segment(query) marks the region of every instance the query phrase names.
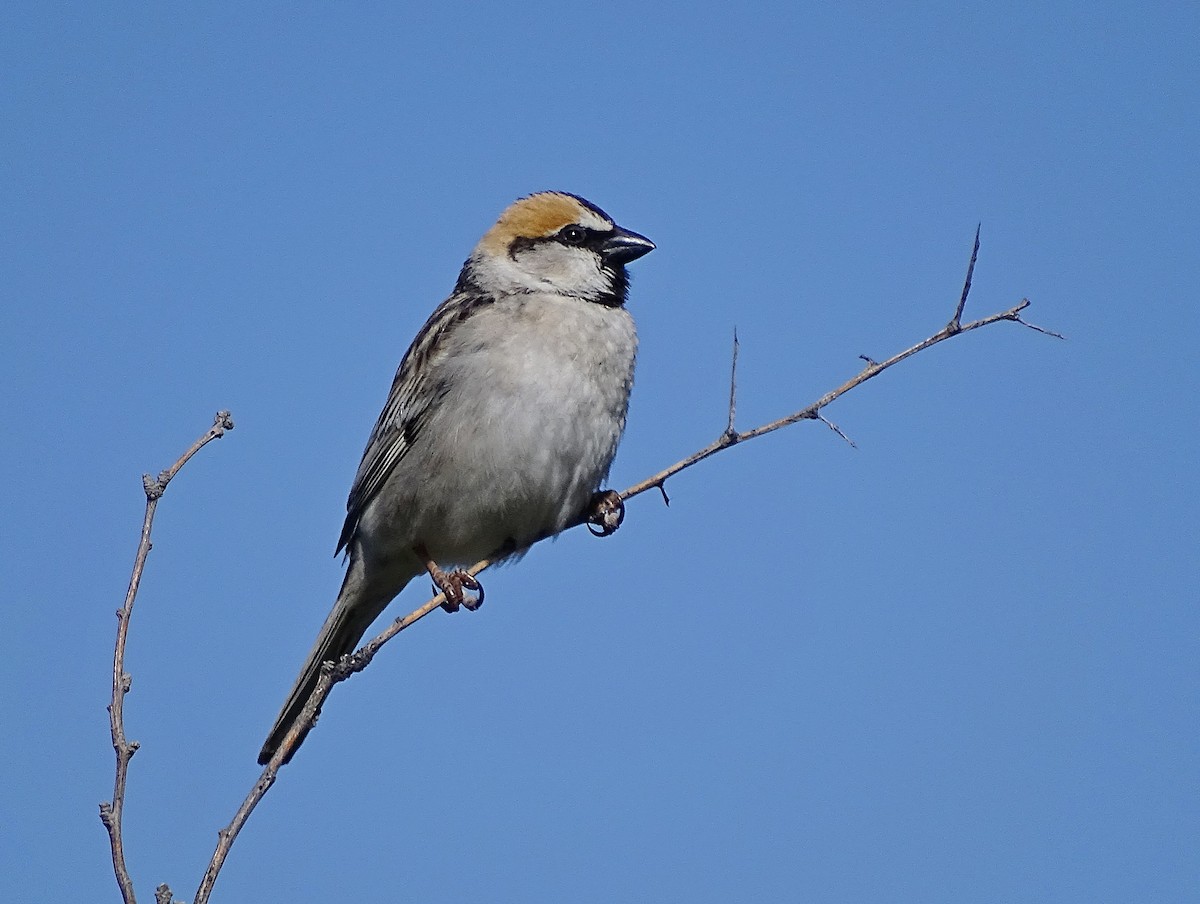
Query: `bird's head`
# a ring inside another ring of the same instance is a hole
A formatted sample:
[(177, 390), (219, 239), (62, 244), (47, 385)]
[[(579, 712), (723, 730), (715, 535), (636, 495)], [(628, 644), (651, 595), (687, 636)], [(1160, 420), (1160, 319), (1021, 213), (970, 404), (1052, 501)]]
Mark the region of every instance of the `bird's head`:
[(484, 235), (463, 268), (459, 286), (489, 293), (552, 292), (619, 307), (626, 299), (628, 281), (624, 266), (654, 249), (654, 243), (645, 237), (616, 225), (604, 211), (574, 194), (547, 191), (530, 195), (510, 204), (493, 227)]

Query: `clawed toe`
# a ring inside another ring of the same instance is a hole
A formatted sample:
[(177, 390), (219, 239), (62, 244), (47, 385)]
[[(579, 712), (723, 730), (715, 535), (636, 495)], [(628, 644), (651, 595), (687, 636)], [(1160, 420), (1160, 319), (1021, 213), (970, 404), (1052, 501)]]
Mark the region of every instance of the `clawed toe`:
[[(484, 591), (481, 583), (465, 571), (448, 572), (440, 572), (440, 580), (438, 575), (434, 575), (434, 589), (446, 596), (440, 606), (448, 612), (457, 612), (461, 606), (469, 611), (476, 611), (484, 602)], [(477, 596), (467, 596), (463, 588), (477, 592)]]
[(612, 535), (620, 526), (624, 519), (625, 509), (623, 501), (618, 493), (612, 490), (596, 492), (592, 497), (585, 515), (585, 519), (589, 532), (598, 537), (604, 537)]
[(457, 572), (463, 579), (462, 585), (468, 589), (475, 591), (477, 595), (474, 597), (464, 596), (462, 603), (463, 607), (472, 612), (477, 610), (483, 604), (484, 598), (484, 592), (483, 585), (475, 578), (464, 572)]
[[(441, 605), (447, 612), (457, 612), (461, 606), (470, 611), (475, 611), (482, 605), (484, 598), (483, 587), (477, 579), (465, 571), (459, 570), (447, 572), (442, 569), (433, 561), (424, 545), (417, 545), (414, 550), (432, 579), (435, 592), (443, 594), (445, 598)], [(464, 594), (464, 588), (474, 591), (479, 595), (471, 597)]]

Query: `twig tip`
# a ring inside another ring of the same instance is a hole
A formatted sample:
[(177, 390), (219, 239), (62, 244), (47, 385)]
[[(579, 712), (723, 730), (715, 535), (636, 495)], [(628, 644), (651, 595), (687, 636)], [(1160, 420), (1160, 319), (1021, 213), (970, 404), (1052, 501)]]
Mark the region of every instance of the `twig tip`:
[(740, 345), (738, 337), (736, 325), (733, 330), (733, 340), (728, 411), (727, 424), (725, 431), (725, 437), (736, 437), (735, 423), (736, 417), (737, 371), (738, 358)]
[(853, 448), (858, 449), (857, 444), (844, 433), (840, 427), (825, 417), (817, 411), (813, 415), (814, 418), (819, 420), (823, 423)]

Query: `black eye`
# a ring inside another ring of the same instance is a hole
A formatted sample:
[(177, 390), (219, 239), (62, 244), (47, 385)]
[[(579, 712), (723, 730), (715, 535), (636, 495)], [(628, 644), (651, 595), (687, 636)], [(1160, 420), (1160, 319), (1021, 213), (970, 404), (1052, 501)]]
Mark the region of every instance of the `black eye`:
[(578, 225), (569, 225), (561, 230), (558, 235), (560, 240), (565, 244), (578, 246), (583, 244), (588, 238), (588, 230)]

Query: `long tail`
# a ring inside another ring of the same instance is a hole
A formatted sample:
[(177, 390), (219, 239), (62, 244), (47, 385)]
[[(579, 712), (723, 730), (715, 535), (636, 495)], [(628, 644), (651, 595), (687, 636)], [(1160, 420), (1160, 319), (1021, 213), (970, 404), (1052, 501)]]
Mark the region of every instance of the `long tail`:
[[(399, 591), (386, 595), (364, 595), (361, 582), (351, 579), (355, 571), (353, 564), (332, 609), (326, 620), (309, 655), (258, 756), (258, 764), (265, 765), (277, 751), (285, 736), (297, 720), (319, 678), (321, 664), (326, 661), (336, 661), (343, 655), (353, 652), (371, 624)], [(311, 725), (301, 735), (283, 763), (287, 763), (306, 737)]]

